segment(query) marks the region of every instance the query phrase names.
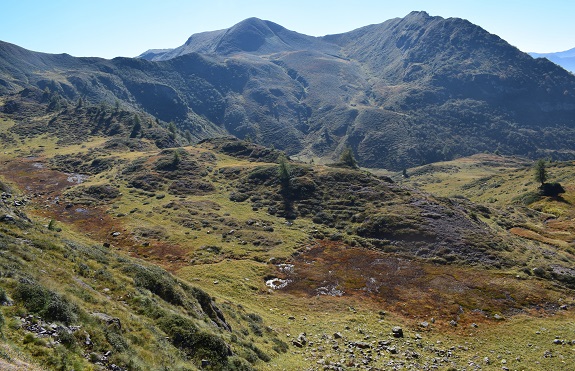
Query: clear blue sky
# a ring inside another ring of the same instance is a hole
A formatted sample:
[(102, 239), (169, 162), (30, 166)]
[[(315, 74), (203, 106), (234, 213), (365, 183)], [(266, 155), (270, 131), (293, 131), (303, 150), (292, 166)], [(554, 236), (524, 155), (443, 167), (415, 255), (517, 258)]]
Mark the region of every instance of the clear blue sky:
[(575, 47), (575, 0), (569, 0), (426, 0), (357, 0), (353, 1), (333, 0), (246, 0), (242, 1), (222, 0), (37, 0), (0, 0), (0, 40), (12, 43), (31, 50), (52, 53), (66, 53), (76, 56), (94, 56), (108, 58), (119, 56), (136, 56), (148, 49), (176, 47), (184, 43), (192, 33), (227, 28), (248, 17), (256, 17), (274, 22), (294, 31), (315, 36), (345, 32), (368, 24), (381, 23), (391, 18), (402, 17), (414, 10), (424, 10), (435, 16), (464, 18), (501, 37), (525, 52), (550, 52), (563, 51)]

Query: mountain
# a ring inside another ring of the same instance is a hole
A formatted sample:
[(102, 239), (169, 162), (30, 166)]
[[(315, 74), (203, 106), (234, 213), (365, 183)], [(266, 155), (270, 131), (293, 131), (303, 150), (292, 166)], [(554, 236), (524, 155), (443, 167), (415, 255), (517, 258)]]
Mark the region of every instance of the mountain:
[(163, 122), (172, 122), (193, 140), (229, 134), (283, 150), (302, 159), (324, 162), (333, 162), (346, 147), (351, 147), (360, 165), (394, 170), (488, 151), (533, 157), (572, 158), (575, 145), (575, 77), (549, 61), (532, 58), (497, 37), (463, 19), (432, 17), (424, 12), (413, 12), (406, 16), (338, 35), (311, 37), (288, 30), (272, 22), (250, 18), (228, 29), (192, 35), (185, 44), (176, 49), (147, 51), (139, 59), (119, 58), (111, 60), (49, 55), (27, 51), (6, 43), (0, 44), (0, 93), (13, 94), (24, 89), (48, 89), (69, 100), (85, 99), (91, 102), (119, 103), (134, 110), (141, 110)]
[[(192, 37), (188, 48), (169, 58), (167, 50), (150, 51), (141, 58), (81, 58), (32, 52), (8, 43), (0, 43), (0, 370), (165, 370), (442, 369), (497, 368), (563, 370), (573, 363), (573, 334), (575, 319), (575, 164), (571, 161), (538, 161), (540, 179), (535, 179), (533, 161), (503, 152), (571, 156), (573, 76), (547, 60), (535, 60), (466, 21), (417, 13), (343, 34), (312, 38), (251, 18), (230, 29)], [(414, 167), (403, 167), (495, 148), (499, 151)], [(359, 169), (354, 159), (365, 165), (401, 170)], [(287, 157), (281, 148), (314, 163)]]
[(529, 53), (532, 57), (537, 58), (546, 58), (551, 61), (571, 72), (575, 74), (575, 48), (569, 50), (561, 52), (551, 53)]
[(228, 29), (201, 33), (193, 35), (180, 47), (160, 53), (153, 50), (148, 51), (139, 56), (144, 59), (158, 61), (171, 59), (185, 54), (194, 53), (225, 55), (244, 52), (257, 55), (263, 55), (288, 51), (309, 50), (316, 50), (336, 52), (338, 48), (322, 41), (322, 39), (297, 33), (272, 22), (253, 18), (249, 18)]

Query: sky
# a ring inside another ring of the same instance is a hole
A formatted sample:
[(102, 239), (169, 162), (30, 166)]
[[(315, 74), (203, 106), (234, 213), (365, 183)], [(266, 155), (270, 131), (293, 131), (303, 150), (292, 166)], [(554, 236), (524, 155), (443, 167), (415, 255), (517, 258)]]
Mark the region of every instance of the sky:
[(66, 53), (79, 57), (89, 56), (112, 58), (119, 56), (134, 57), (149, 49), (172, 48), (182, 45), (193, 33), (229, 28), (244, 19), (251, 17), (272, 21), (299, 33), (315, 36), (346, 32), (370, 24), (381, 23), (391, 18), (402, 17), (415, 10), (423, 10), (434, 16), (464, 18), (501, 37), (524, 52), (557, 52), (575, 48), (575, 1), (571, 0), (393, 0), (245, 0), (241, 1), (225, 0), (40, 0), (0, 0), (0, 40), (18, 45), (30, 50), (49, 53)]

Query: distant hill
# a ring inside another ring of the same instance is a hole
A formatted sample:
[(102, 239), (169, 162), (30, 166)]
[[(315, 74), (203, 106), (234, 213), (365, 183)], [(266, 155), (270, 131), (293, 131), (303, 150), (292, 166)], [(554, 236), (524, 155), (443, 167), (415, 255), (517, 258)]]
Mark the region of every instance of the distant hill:
[(562, 67), (571, 72), (575, 73), (575, 48), (569, 50), (561, 52), (549, 53), (529, 53), (532, 57), (537, 58), (546, 58)]
[(333, 162), (346, 147), (351, 147), (361, 166), (381, 167), (395, 170), (487, 151), (505, 154), (564, 159), (575, 157), (575, 77), (547, 60), (533, 58), (479, 27), (463, 19), (433, 17), (424, 12), (413, 12), (406, 16), (341, 34), (313, 37), (294, 32), (272, 22), (250, 18), (228, 29), (192, 35), (185, 44), (172, 50), (150, 50), (136, 59), (120, 58), (109, 60), (34, 53), (7, 43), (0, 43), (0, 92), (8, 104), (11, 95), (25, 88), (48, 89), (73, 102), (81, 97), (91, 102), (119, 103), (126, 108), (143, 111), (165, 122), (172, 122), (195, 140), (230, 134), (316, 161)]

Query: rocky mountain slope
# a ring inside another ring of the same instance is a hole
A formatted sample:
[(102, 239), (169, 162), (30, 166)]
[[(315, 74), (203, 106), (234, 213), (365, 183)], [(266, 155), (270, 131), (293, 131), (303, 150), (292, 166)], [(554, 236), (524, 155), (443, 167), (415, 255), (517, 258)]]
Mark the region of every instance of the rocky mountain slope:
[(404, 17), (341, 34), (318, 38), (299, 34), (268, 21), (250, 18), (228, 29), (194, 35), (181, 47), (171, 50), (146, 52), (138, 59), (120, 58), (109, 60), (34, 53), (6, 43), (0, 43), (0, 92), (7, 97), (2, 110), (10, 110), (11, 94), (21, 94), (23, 88), (45, 90), (71, 101), (82, 99), (92, 102), (118, 103), (126, 109), (145, 112), (163, 122), (172, 122), (194, 141), (229, 134), (281, 149), (302, 159), (328, 162), (338, 158), (343, 149), (349, 146), (362, 166), (399, 169), (486, 151), (535, 157), (548, 156), (560, 159), (572, 158), (575, 100), (575, 77), (544, 59), (534, 59), (464, 19), (432, 17), (423, 12), (414, 12)]

